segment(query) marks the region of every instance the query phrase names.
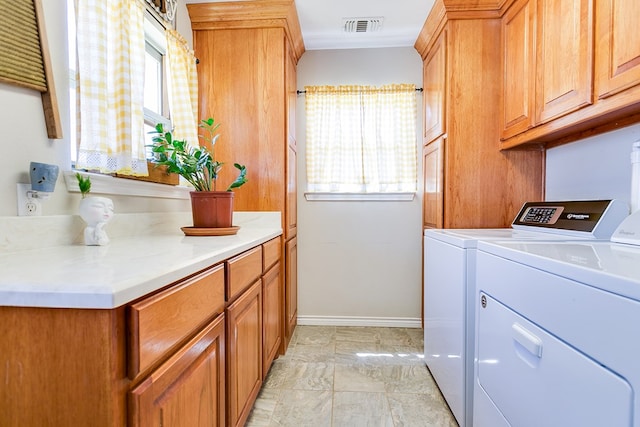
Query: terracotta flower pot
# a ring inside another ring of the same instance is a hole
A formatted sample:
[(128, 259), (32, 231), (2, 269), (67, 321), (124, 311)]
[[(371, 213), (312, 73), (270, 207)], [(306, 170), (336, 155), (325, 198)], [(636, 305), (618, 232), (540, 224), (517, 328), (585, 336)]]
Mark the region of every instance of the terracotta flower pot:
[(191, 197), (193, 224), (194, 228), (227, 228), (232, 227), (233, 207), (234, 193), (230, 191), (190, 192)]

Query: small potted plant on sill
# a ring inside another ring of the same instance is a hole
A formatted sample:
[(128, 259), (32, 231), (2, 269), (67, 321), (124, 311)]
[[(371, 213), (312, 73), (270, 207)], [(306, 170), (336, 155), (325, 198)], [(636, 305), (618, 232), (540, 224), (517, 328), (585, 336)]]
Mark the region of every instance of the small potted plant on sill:
[(239, 172), (237, 178), (223, 191), (217, 191), (217, 178), (223, 163), (215, 160), (214, 147), (219, 136), (216, 132), (219, 126), (212, 117), (200, 122), (198, 126), (203, 130), (203, 134), (199, 135), (203, 141), (202, 145), (196, 146), (190, 145), (187, 141), (174, 139), (171, 131), (166, 131), (162, 123), (156, 125), (153, 140), (152, 151), (154, 155), (153, 163), (167, 166), (168, 172), (177, 174), (181, 176), (195, 188), (190, 194), (192, 206), (193, 229), (232, 228), (233, 204), (234, 194), (232, 190), (241, 186), (247, 182), (245, 165), (234, 163)]

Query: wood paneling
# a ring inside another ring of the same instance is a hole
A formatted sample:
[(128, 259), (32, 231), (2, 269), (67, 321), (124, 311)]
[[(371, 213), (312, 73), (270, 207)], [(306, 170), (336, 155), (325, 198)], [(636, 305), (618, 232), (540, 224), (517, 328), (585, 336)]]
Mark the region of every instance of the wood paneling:
[(129, 381), (126, 376), (126, 357), (125, 316), (124, 309), (107, 310), (56, 309), (19, 307), (0, 307), (0, 353), (1, 357), (0, 372), (2, 383), (0, 390), (0, 425), (5, 426), (65, 426), (75, 424), (70, 420), (77, 420), (76, 425), (89, 424), (98, 427), (117, 427), (126, 425), (126, 392), (129, 386)]

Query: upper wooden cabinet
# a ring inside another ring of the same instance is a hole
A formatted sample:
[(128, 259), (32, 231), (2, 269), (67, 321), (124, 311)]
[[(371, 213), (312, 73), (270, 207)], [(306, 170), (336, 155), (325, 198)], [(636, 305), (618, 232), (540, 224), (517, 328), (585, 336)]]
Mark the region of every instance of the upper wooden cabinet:
[(552, 143), (557, 145), (638, 122), (640, 110), (640, 34), (635, 28), (640, 20), (640, 3), (636, 0), (510, 0), (502, 6), (506, 11), (502, 18), (502, 59), (503, 75), (501, 148), (506, 149), (528, 144)]
[(446, 112), (445, 107), (446, 77), (446, 30), (441, 34), (426, 58), (424, 62), (423, 71), (423, 94), (424, 116), (425, 123), (423, 140), (425, 144), (432, 141), (445, 133), (445, 116)]
[(511, 7), (502, 19), (502, 29), (501, 34), (502, 46), (503, 82), (502, 104), (502, 138), (507, 138), (523, 131), (531, 127), (534, 121), (535, 95), (535, 44), (536, 0), (527, 0), (518, 2)]
[(636, 0), (597, 0), (597, 17), (596, 28), (598, 44), (598, 54), (596, 63), (598, 95), (603, 98), (613, 95), (623, 90), (640, 83), (640, 32), (637, 25), (640, 21), (640, 2)]
[(592, 103), (593, 61), (593, 0), (524, 0), (515, 2), (507, 11), (502, 20), (503, 108), (503, 121), (502, 138), (507, 139), (532, 127), (576, 110)]
[(499, 148), (500, 138), (499, 126), (501, 78), (500, 44), (501, 24), (500, 15), (479, 4), (472, 6), (458, 2), (437, 0), (421, 32), (415, 47), (423, 59), (425, 94), (423, 168), (424, 193), (423, 227), (467, 228), (508, 227), (524, 200), (542, 200), (543, 153), (539, 150), (531, 150), (517, 154), (501, 152)]
[(593, 79), (593, 0), (538, 0), (537, 11), (536, 82), (536, 123), (542, 123), (591, 104), (593, 97), (592, 83)]
[(424, 228), (443, 228), (444, 211), (443, 196), (443, 171), (445, 138), (441, 137), (423, 147), (423, 153), (424, 184), (423, 207), (423, 224)]

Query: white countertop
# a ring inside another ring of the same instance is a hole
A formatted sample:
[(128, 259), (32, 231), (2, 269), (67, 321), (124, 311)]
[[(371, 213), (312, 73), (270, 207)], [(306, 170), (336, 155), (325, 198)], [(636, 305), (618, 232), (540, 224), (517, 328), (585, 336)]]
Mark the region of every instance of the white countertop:
[(111, 237), (110, 245), (103, 246), (86, 246), (76, 243), (0, 253), (0, 306), (15, 306), (108, 309), (120, 306), (156, 290), (184, 277), (190, 275), (267, 241), (282, 234), (279, 212), (266, 221), (257, 218), (260, 214), (253, 213), (252, 217), (238, 222), (234, 219), (234, 224), (240, 226), (238, 233), (230, 236), (186, 237), (178, 227), (167, 227), (153, 234)]

